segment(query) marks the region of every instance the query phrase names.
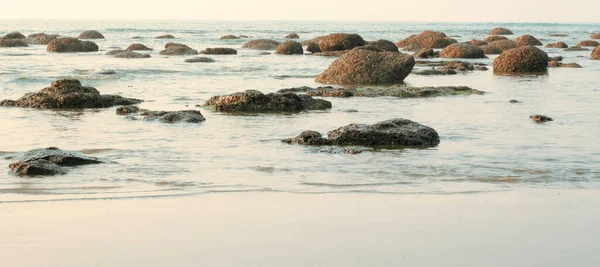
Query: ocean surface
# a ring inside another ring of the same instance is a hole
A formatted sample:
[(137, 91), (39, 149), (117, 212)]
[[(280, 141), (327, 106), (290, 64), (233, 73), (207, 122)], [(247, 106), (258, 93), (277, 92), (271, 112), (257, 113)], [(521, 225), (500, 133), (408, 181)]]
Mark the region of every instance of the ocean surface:
[[(212, 96), (255, 89), (266, 93), (297, 86), (319, 86), (314, 80), (335, 58), (306, 55), (299, 56), (259, 55), (263, 51), (240, 49), (248, 39), (220, 40), (220, 36), (230, 34), (283, 41), (286, 34), (296, 32), (304, 40), (334, 32), (359, 33), (365, 40), (386, 39), (395, 42), (425, 30), (442, 31), (460, 41), (485, 38), (493, 27), (504, 26), (516, 33), (512, 38), (525, 34), (535, 35), (545, 44), (562, 40), (571, 46), (589, 38), (590, 32), (600, 32), (600, 24), (437, 23), (359, 22), (287, 22), (193, 21), (84, 21), (0, 20), (0, 36), (12, 31), (28, 34), (41, 32), (75, 37), (85, 30), (99, 30), (106, 40), (94, 40), (101, 49), (96, 53), (50, 54), (42, 44), (23, 48), (0, 48), (0, 99), (16, 99), (28, 92), (38, 91), (58, 79), (75, 78), (105, 94), (114, 94), (147, 100), (139, 107), (152, 110), (200, 109), (207, 121), (199, 124), (170, 124), (130, 120), (115, 114), (115, 108), (76, 110), (43, 110), (0, 107), (0, 202), (166, 197), (207, 193), (256, 192), (286, 192), (308, 194), (341, 193), (418, 194), (459, 194), (514, 190), (518, 188), (598, 188), (600, 184), (600, 119), (600, 61), (589, 60), (591, 51), (572, 52), (543, 48), (551, 56), (563, 56), (566, 63), (580, 63), (582, 69), (550, 68), (547, 75), (500, 76), (493, 73), (491, 64), (495, 56), (471, 61), (488, 64), (489, 71), (473, 71), (450, 76), (408, 76), (404, 81), (411, 86), (467, 86), (487, 92), (483, 95), (406, 99), (390, 97), (368, 98), (326, 98), (334, 104), (331, 110), (281, 114), (234, 115), (196, 107)], [(425, 149), (363, 148), (365, 152), (356, 155), (328, 153), (325, 148), (283, 144), (279, 139), (293, 137), (305, 130), (316, 130), (322, 133), (352, 123), (374, 123), (393, 118), (406, 118), (436, 129), (441, 139), (439, 146)], [(12, 175), (8, 168), (11, 156), (28, 150), (50, 146), (81, 152), (116, 163), (75, 167), (67, 175), (23, 178)], [(194, 56), (160, 56), (159, 52), (166, 42), (181, 42), (197, 50), (213, 47), (238, 48), (238, 56), (209, 56), (217, 61), (209, 64), (188, 64), (183, 61)], [(105, 52), (140, 42), (154, 49), (149, 59), (121, 59), (105, 56)], [(533, 114), (545, 114), (555, 119), (551, 122), (537, 125), (527, 117)], [(162, 34), (173, 34), (177, 39), (154, 39)], [(554, 33), (567, 33), (568, 37), (549, 37)], [(114, 70), (116, 75), (101, 75), (105, 70)], [(513, 98), (522, 103), (509, 103)]]

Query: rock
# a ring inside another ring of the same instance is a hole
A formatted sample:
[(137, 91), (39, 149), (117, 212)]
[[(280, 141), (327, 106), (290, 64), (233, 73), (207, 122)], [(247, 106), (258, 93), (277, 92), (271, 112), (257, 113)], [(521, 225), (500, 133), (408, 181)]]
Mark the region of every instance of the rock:
[(287, 39), (296, 39), (300, 38), (298, 34), (294, 33), (291, 33), (287, 35), (284, 37)]
[(264, 39), (260, 39), (256, 40), (252, 40), (245, 43), (242, 47), (243, 48), (251, 49), (256, 50), (275, 50), (280, 43), (280, 42), (272, 40)]
[(551, 34), (548, 36), (553, 37), (566, 37), (569, 35), (565, 34)]
[(13, 47), (28, 47), (29, 45), (22, 39), (0, 39), (0, 47), (8, 48)]
[(490, 35), (512, 35), (513, 33), (512, 31), (506, 28), (501, 27), (497, 27), (497, 28), (492, 29), (489, 34)]
[(302, 133), (297, 137), (283, 140), (281, 141), (291, 144), (316, 145), (337, 145), (346, 146), (350, 145), (371, 146), (394, 146), (417, 147), (424, 147), (435, 146), (440, 143), (439, 135), (434, 129), (406, 119), (399, 118), (383, 121), (372, 125), (360, 124), (351, 124), (328, 132), (328, 139), (323, 138), (318, 132), (310, 131), (306, 131)]
[(280, 43), (277, 48), (275, 53), (277, 54), (288, 55), (300, 55), (304, 54), (304, 52), (301, 43), (294, 41), (285, 41), (287, 42)]
[(172, 39), (176, 38), (172, 35), (170, 34), (167, 34), (163, 35), (155, 37), (157, 39)]
[(105, 55), (113, 56), (119, 53), (127, 52), (127, 50), (117, 49), (116, 50), (112, 50), (107, 52)]
[(424, 48), (419, 51), (413, 54), (413, 57), (416, 58), (435, 58), (440, 56), (440, 53), (438, 52), (434, 52), (434, 50), (430, 48)]
[(528, 117), (537, 123), (543, 123), (549, 121), (553, 121), (553, 119), (547, 116), (543, 115), (531, 115)]
[(264, 94), (256, 90), (246, 90), (246, 91), (223, 96), (215, 96), (206, 101), (203, 106), (214, 106), (217, 111), (234, 112), (298, 112), (304, 110), (322, 110), (331, 108), (331, 102), (320, 99), (314, 99), (307, 95), (300, 96), (293, 93), (274, 93)]
[(145, 58), (149, 58), (152, 56), (148, 54), (147, 54), (130, 51), (122, 51), (124, 52), (119, 52), (114, 54), (113, 56), (116, 58), (128, 58), (132, 59)]
[(302, 45), (307, 45), (311, 43), (316, 44), (318, 45), (323, 38), (325, 38), (325, 36), (319, 36), (302, 42), (301, 41)]
[(157, 120), (164, 123), (177, 123), (181, 122), (190, 123), (198, 123), (202, 122), (206, 120), (203, 116), (200, 111), (196, 110), (185, 110), (181, 111), (147, 111), (140, 114), (144, 116), (144, 120), (149, 121), (153, 120)]
[(518, 45), (515, 41), (509, 40), (500, 40), (489, 43), (489, 45), (494, 47), (498, 49), (503, 52), (508, 50), (511, 49), (518, 47)]
[[(352, 49), (353, 50), (364, 50), (378, 52), (383, 52), (382, 50), (377, 47), (370, 45), (367, 45), (363, 46), (359, 46)], [(330, 51), (333, 52), (339, 52), (337, 51)], [(348, 50), (344, 50), (342, 51), (346, 51)]]
[(25, 39), (26, 37), (24, 35), (17, 31), (16, 31), (9, 33), (0, 38), (2, 39)]
[(422, 48), (420, 45), (416, 44), (410, 44), (402, 48), (402, 50), (412, 52), (418, 52), (424, 49), (430, 49), (428, 48)]
[(132, 39), (139, 39), (143, 38), (139, 36), (136, 36), (132, 37)]
[(592, 39), (600, 39), (600, 33), (595, 33), (597, 34), (593, 34), (589, 37)]
[(392, 42), (388, 40), (379, 39), (379, 40), (368, 42), (368, 45), (376, 47), (382, 51), (387, 52), (399, 52), (398, 47)]
[(517, 37), (515, 40), (518, 46), (527, 46), (529, 45), (534, 46), (538, 46), (543, 44), (538, 40), (538, 39), (531, 35), (522, 35), (524, 36)]
[(99, 71), (98, 74), (103, 75), (114, 75), (117, 73), (113, 70), (105, 70), (103, 71)]
[(598, 46), (592, 51), (591, 55), (591, 59), (596, 60), (600, 60), (600, 46)]
[(122, 106), (117, 108), (116, 110), (116, 114), (119, 115), (126, 115), (134, 113), (136, 113), (139, 111), (139, 107), (130, 105), (126, 105), (128, 106)]
[(508, 101), (511, 103), (523, 103), (521, 101), (515, 100), (513, 100), (515, 99)]
[(365, 42), (361, 36), (357, 34), (335, 33), (337, 34), (332, 34), (326, 35), (319, 43), (320, 50), (324, 52), (331, 51), (336, 51), (349, 50), (355, 47), (360, 46), (364, 46)]
[(98, 45), (93, 42), (89, 41), (82, 41), (76, 38), (65, 37), (63, 38), (57, 38), (53, 40), (48, 44), (47, 51), (52, 52), (64, 53), (83, 52), (95, 52), (99, 50)]
[(18, 176), (40, 175), (54, 175), (67, 173), (68, 167), (93, 164), (106, 163), (96, 158), (77, 153), (64, 151), (54, 147), (43, 149), (37, 149), (31, 150), (17, 157), (8, 167)]
[(230, 48), (207, 48), (204, 50), (199, 52), (199, 54), (216, 55), (235, 55), (237, 54), (237, 50)]
[(133, 43), (135, 44), (131, 44), (126, 50), (131, 51), (149, 51), (153, 50), (152, 48), (148, 48), (148, 47), (142, 44), (138, 43)]
[(563, 59), (563, 57), (561, 56), (558, 56), (554, 57), (549, 57), (549, 61), (553, 61), (551, 60), (558, 61), (562, 61)]
[(501, 50), (496, 47), (489, 45), (483, 45), (485, 46), (480, 46), (480, 47), (484, 53), (484, 54), (489, 55), (501, 54), (502, 52)]
[(210, 58), (204, 57), (196, 57), (191, 59), (187, 59), (183, 62), (190, 63), (211, 63), (215, 62), (215, 60)]
[(223, 40), (235, 40), (240, 39), (240, 37), (233, 35), (224, 35), (226, 36), (221, 36), (220, 39)]
[(319, 45), (315, 43), (308, 43), (307, 46), (306, 51), (313, 53), (323, 52), (320, 49)]
[(453, 75), (457, 74), (457, 72), (453, 70), (439, 70), (435, 69), (431, 68), (433, 69), (420, 70), (420, 71), (413, 72), (413, 74), (420, 75), (428, 76), (435, 75)]
[(503, 36), (495, 35), (491, 35), (493, 36), (489, 36), (483, 40), (486, 42), (489, 43), (496, 41), (503, 40), (507, 40), (509, 39)]
[(504, 52), (493, 61), (494, 72), (544, 72), (547, 70), (548, 62), (548, 55), (544, 51), (532, 46), (524, 46), (512, 49), (511, 49)]
[(562, 51), (589, 51), (589, 49), (580, 47), (578, 46), (574, 46), (567, 48)]
[(488, 42), (480, 40), (478, 40), (474, 39), (468, 42), (469, 43), (476, 46), (480, 46), (487, 45), (488, 43)]
[(548, 67), (556, 67), (573, 68), (582, 68), (582, 66), (576, 63), (562, 63), (558, 61), (554, 60), (551, 60), (548, 65)]
[(80, 39), (105, 39), (105, 38), (100, 32), (93, 30), (87, 30), (89, 31), (85, 31), (78, 36), (77, 38)]
[(25, 40), (28, 44), (39, 45), (47, 45), (53, 40), (59, 37), (58, 35), (50, 35), (43, 33), (35, 33), (37, 34), (32, 34), (28, 36)]
[(336, 88), (329, 86), (315, 88), (307, 87), (291, 88), (279, 90), (278, 93), (305, 93), (309, 96), (326, 97), (381, 97), (418, 98), (457, 95), (470, 95), (474, 94), (481, 95), (485, 93), (485, 92), (474, 89), (464, 86), (452, 86), (430, 87), (411, 87), (396, 85), (395, 86), (356, 88)]
[(71, 79), (64, 79), (53, 82), (51, 86), (43, 89), (37, 93), (28, 93), (16, 101), (10, 100), (1, 100), (0, 106), (10, 106), (26, 108), (33, 108), (50, 109), (61, 108), (65, 109), (70, 108), (100, 108), (111, 107), (117, 105), (128, 105), (141, 103), (142, 100), (130, 98), (126, 98), (115, 95), (101, 95), (96, 88), (90, 87), (82, 86), (79, 80)]
[(315, 80), (320, 83), (335, 84), (378, 84), (402, 82), (410, 73), (414, 66), (415, 62), (412, 56), (389, 52), (377, 52), (362, 50), (353, 50), (343, 55), (331, 64), (328, 69), (318, 76)]
[(198, 54), (198, 51), (191, 48), (184, 44), (174, 43), (167, 43), (165, 46), (165, 50), (160, 51), (159, 54), (164, 55), (194, 55)]
[(342, 51), (330, 51), (314, 53), (311, 55), (318, 56), (335, 57), (340, 57), (345, 54), (349, 52), (349, 50), (346, 50)]
[(487, 70), (484, 63), (478, 63), (474, 62), (472, 63), (460, 61), (416, 61), (416, 65), (423, 65), (431, 67), (442, 67), (441, 70), (450, 70), (469, 71), (477, 69), (480, 70)]
[(427, 30), (417, 35), (412, 35), (405, 39), (396, 43), (397, 47), (406, 47), (410, 45), (417, 45), (420, 47), (419, 50), (422, 48), (444, 48), (451, 44), (457, 43), (458, 42), (454, 39), (447, 37), (445, 33)]
[(587, 41), (583, 41), (578, 44), (577, 45), (577, 46), (582, 47), (594, 47), (599, 45), (600, 44), (596, 41), (590, 40), (585, 40)]
[(263, 56), (266, 55), (270, 55), (273, 53), (267, 52), (261, 52), (256, 55), (259, 55)]
[(556, 43), (552, 43), (545, 46), (547, 48), (568, 48), (568, 45), (566, 43), (562, 42), (558, 42)]
[(440, 58), (486, 58), (482, 49), (477, 46), (471, 44), (463, 43), (458, 43), (450, 45), (443, 49), (440, 53)]

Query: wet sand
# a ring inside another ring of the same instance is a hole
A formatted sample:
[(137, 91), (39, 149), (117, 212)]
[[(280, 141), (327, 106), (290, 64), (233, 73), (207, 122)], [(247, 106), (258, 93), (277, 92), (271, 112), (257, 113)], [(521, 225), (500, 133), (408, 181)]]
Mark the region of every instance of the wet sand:
[(325, 194), (253, 193), (207, 194), (170, 198), (12, 203), (0, 203), (0, 258), (3, 266), (112, 266), (431, 266), (598, 266), (600, 262), (600, 195), (597, 189), (522, 189), (501, 192), (445, 195)]

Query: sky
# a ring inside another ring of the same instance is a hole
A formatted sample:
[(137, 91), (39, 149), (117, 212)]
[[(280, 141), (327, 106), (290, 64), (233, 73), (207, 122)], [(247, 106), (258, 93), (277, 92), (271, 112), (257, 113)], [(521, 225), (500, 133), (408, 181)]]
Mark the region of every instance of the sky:
[(88, 1), (74, 0), (43, 0), (13, 1), (4, 2), (0, 11), (0, 19), (38, 18), (67, 19), (176, 19), (209, 20), (273, 20), (340, 21), (420, 21), (443, 22), (559, 22), (600, 23), (600, 0), (573, 0), (569, 1), (557, 0), (508, 0), (498, 1), (464, 0), (460, 1), (444, 0), (411, 1), (393, 0), (347, 1), (335, 0), (306, 0), (292, 1), (270, 0), (180, 0), (163, 1), (117, 0)]

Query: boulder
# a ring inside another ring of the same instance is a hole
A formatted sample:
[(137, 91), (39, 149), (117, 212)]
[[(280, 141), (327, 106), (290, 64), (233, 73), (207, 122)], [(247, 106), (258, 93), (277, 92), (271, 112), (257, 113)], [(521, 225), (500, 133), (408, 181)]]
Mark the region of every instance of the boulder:
[(346, 146), (350, 145), (369, 146), (393, 146), (416, 147), (426, 147), (435, 146), (440, 143), (439, 135), (434, 129), (406, 119), (398, 118), (375, 123), (371, 125), (361, 124), (351, 124), (328, 132), (328, 139), (323, 138), (318, 132), (312, 131), (305, 131), (297, 137), (283, 140), (281, 141), (291, 144), (318, 145), (337, 145)]
[(402, 85), (393, 85), (393, 86), (359, 88), (335, 88), (331, 86), (325, 86), (314, 88), (303, 86), (305, 87), (282, 89), (277, 92), (280, 93), (304, 93), (309, 96), (326, 97), (387, 97), (410, 98), (419, 98), (445, 96), (456, 95), (470, 95), (474, 94), (481, 95), (485, 93), (485, 92), (465, 86), (451, 86), (429, 87), (409, 87)]
[(469, 43), (476, 46), (480, 46), (487, 45), (488, 43), (488, 42), (480, 40), (478, 40), (474, 39), (468, 42)]
[(298, 112), (304, 110), (321, 110), (332, 108), (331, 102), (320, 99), (314, 99), (310, 96), (306, 95), (299, 95), (292, 93), (274, 93), (264, 94), (256, 90), (246, 90), (246, 91), (223, 96), (215, 96), (206, 101), (203, 106), (213, 106), (217, 111), (234, 112)]
[(53, 40), (59, 37), (58, 35), (50, 35), (43, 33), (35, 33), (37, 34), (32, 34), (28, 36), (25, 40), (28, 44), (39, 45), (47, 45)]
[(594, 47), (599, 45), (600, 44), (596, 41), (590, 40), (585, 40), (587, 41), (583, 41), (577, 44), (577, 46), (582, 47)]
[(598, 46), (592, 51), (591, 55), (591, 59), (596, 60), (600, 60), (600, 46)]
[(105, 39), (105, 38), (100, 32), (93, 30), (87, 30), (89, 31), (85, 31), (78, 36), (77, 38), (80, 39)]
[(427, 48), (422, 48), (420, 45), (416, 44), (409, 44), (408, 46), (402, 47), (402, 50), (412, 52), (418, 52), (422, 50), (423, 49), (429, 49)]
[(567, 48), (562, 51), (589, 51), (589, 49), (580, 47), (578, 46), (574, 46)]
[(318, 45), (323, 38), (325, 38), (325, 36), (319, 36), (302, 42), (301, 41), (302, 45), (307, 45), (311, 43), (316, 44)]
[(22, 39), (0, 39), (0, 47), (8, 48), (13, 47), (28, 47), (29, 45)]
[(502, 52), (503, 51), (498, 48), (490, 45), (482, 45), (484, 46), (479, 46), (486, 55), (490, 55), (501, 54)]
[(423, 48), (444, 48), (451, 44), (457, 43), (456, 39), (449, 38), (445, 33), (427, 30), (417, 35), (412, 35), (407, 38), (396, 43), (398, 47), (417, 46), (420, 48), (417, 51)]
[(322, 52), (318, 44), (314, 43), (308, 43), (306, 49), (306, 51), (313, 53), (317, 53)]
[(184, 44), (174, 43), (167, 43), (165, 46), (165, 50), (161, 50), (158, 54), (165, 55), (194, 55), (198, 54), (198, 51), (191, 48)]
[(552, 43), (545, 46), (547, 48), (568, 48), (568, 45), (566, 43), (562, 42), (558, 42), (556, 43)]
[(529, 45), (534, 46), (538, 46), (543, 44), (538, 40), (538, 39), (531, 35), (522, 35), (524, 36), (517, 37), (515, 40), (518, 46), (527, 46)]
[(528, 117), (537, 123), (543, 123), (549, 121), (553, 121), (553, 119), (552, 118), (545, 115), (531, 115)]
[(78, 153), (61, 150), (55, 147), (48, 148), (31, 150), (17, 157), (8, 167), (17, 175), (22, 176), (53, 175), (66, 174), (68, 170), (66, 167), (94, 164), (105, 163), (97, 158), (88, 156)]
[(499, 41), (495, 41), (488, 44), (498, 49), (503, 52), (508, 50), (511, 49), (518, 47), (518, 45), (515, 41), (509, 40), (497, 40)]
[(544, 72), (547, 70), (548, 62), (548, 57), (547, 53), (533, 46), (524, 46), (512, 49), (511, 49), (504, 52), (493, 61), (494, 72), (503, 72), (507, 73), (514, 72)]
[(363, 50), (353, 50), (343, 55), (331, 64), (328, 69), (318, 76), (315, 80), (320, 83), (335, 84), (381, 84), (402, 82), (411, 72), (415, 64), (414, 58), (410, 55), (406, 55), (390, 52), (378, 52)]
[(172, 39), (176, 38), (172, 35), (170, 34), (167, 34), (163, 35), (155, 37), (157, 39)]
[(373, 46), (378, 48), (382, 51), (387, 52), (399, 52), (398, 48), (392, 41), (380, 39), (375, 41), (369, 42), (368, 43), (369, 46)]
[(240, 39), (240, 37), (233, 35), (224, 35), (226, 36), (221, 36), (220, 39), (223, 40), (233, 40)]
[(204, 57), (194, 57), (196, 58), (187, 59), (183, 62), (188, 63), (211, 63), (215, 62), (215, 60), (210, 58)]
[(506, 28), (501, 27), (497, 27), (497, 28), (492, 29), (489, 34), (490, 35), (512, 35), (513, 33), (512, 31)]
[(593, 34), (589, 37), (592, 39), (600, 39), (600, 33), (596, 33), (594, 34)]
[(148, 51), (153, 50), (153, 49), (146, 46), (140, 43), (133, 43), (135, 44), (131, 44), (126, 50), (131, 51)]
[(207, 48), (204, 50), (199, 52), (199, 54), (216, 55), (236, 55), (238, 51), (232, 48)]
[(127, 106), (122, 106), (117, 108), (116, 110), (116, 114), (119, 115), (126, 115), (134, 113), (136, 113), (139, 111), (139, 107), (131, 105), (125, 105)]
[(414, 53), (413, 56), (415, 58), (436, 58), (440, 56), (440, 54), (439, 52), (435, 52), (433, 49), (429, 48), (424, 48), (419, 51)]
[(149, 58), (152, 56), (148, 54), (147, 54), (130, 51), (122, 51), (124, 52), (119, 52), (112, 55), (116, 58), (128, 58), (132, 59), (143, 58)]
[(440, 53), (440, 58), (486, 58), (486, 57), (482, 49), (477, 46), (471, 44), (465, 43), (459, 43), (450, 45), (443, 49)]
[(256, 50), (276, 50), (277, 46), (281, 43), (280, 42), (272, 40), (264, 39), (259, 39), (257, 40), (252, 40), (245, 43), (242, 47), (243, 48), (251, 49)]
[(490, 43), (495, 41), (504, 40), (508, 40), (508, 38), (503, 36), (495, 35), (491, 35), (493, 36), (489, 36), (484, 39), (485, 42)]
[(572, 68), (582, 68), (582, 66), (576, 63), (564, 63), (554, 60), (550, 60), (548, 64), (548, 67), (555, 67)]
[(357, 34), (335, 33), (337, 34), (330, 34), (326, 36), (319, 42), (319, 46), (321, 51), (325, 52), (330, 51), (340, 51), (353, 49), (355, 47), (360, 46), (364, 46), (365, 42), (361, 36)]
[(0, 38), (5, 39), (25, 39), (26, 37), (24, 35), (17, 31), (16, 31), (9, 33)]
[(113, 56), (119, 53), (127, 52), (127, 50), (117, 49), (116, 50), (112, 50), (107, 52), (107, 53), (104, 54), (106, 55)]
[(82, 41), (76, 38), (65, 37), (63, 38), (57, 38), (53, 40), (49, 43), (47, 47), (47, 51), (52, 52), (64, 53), (83, 52), (95, 52), (99, 50), (98, 45), (93, 42), (89, 41)]
[(60, 108), (64, 109), (73, 108), (101, 108), (110, 107), (118, 105), (128, 105), (141, 103), (142, 100), (130, 98), (126, 98), (116, 95), (101, 95), (98, 90), (92, 87), (82, 86), (79, 80), (73, 79), (64, 79), (53, 82), (50, 87), (45, 88), (36, 93), (27, 93), (22, 97), (15, 101), (11, 100), (1, 100), (0, 106), (9, 106), (27, 108), (53, 109)]
[(200, 111), (196, 110), (184, 110), (182, 111), (146, 111), (141, 113), (140, 115), (144, 116), (143, 120), (151, 121), (156, 120), (160, 122), (167, 123), (177, 123), (181, 122), (190, 123), (198, 123), (202, 122), (206, 120), (203, 116)]
[(287, 35), (284, 37), (287, 39), (296, 39), (300, 38), (298, 34), (294, 33), (291, 33)]
[(288, 55), (302, 55), (304, 52), (301, 43), (294, 41), (285, 41), (287, 42), (280, 43), (277, 48), (275, 53), (277, 54)]

